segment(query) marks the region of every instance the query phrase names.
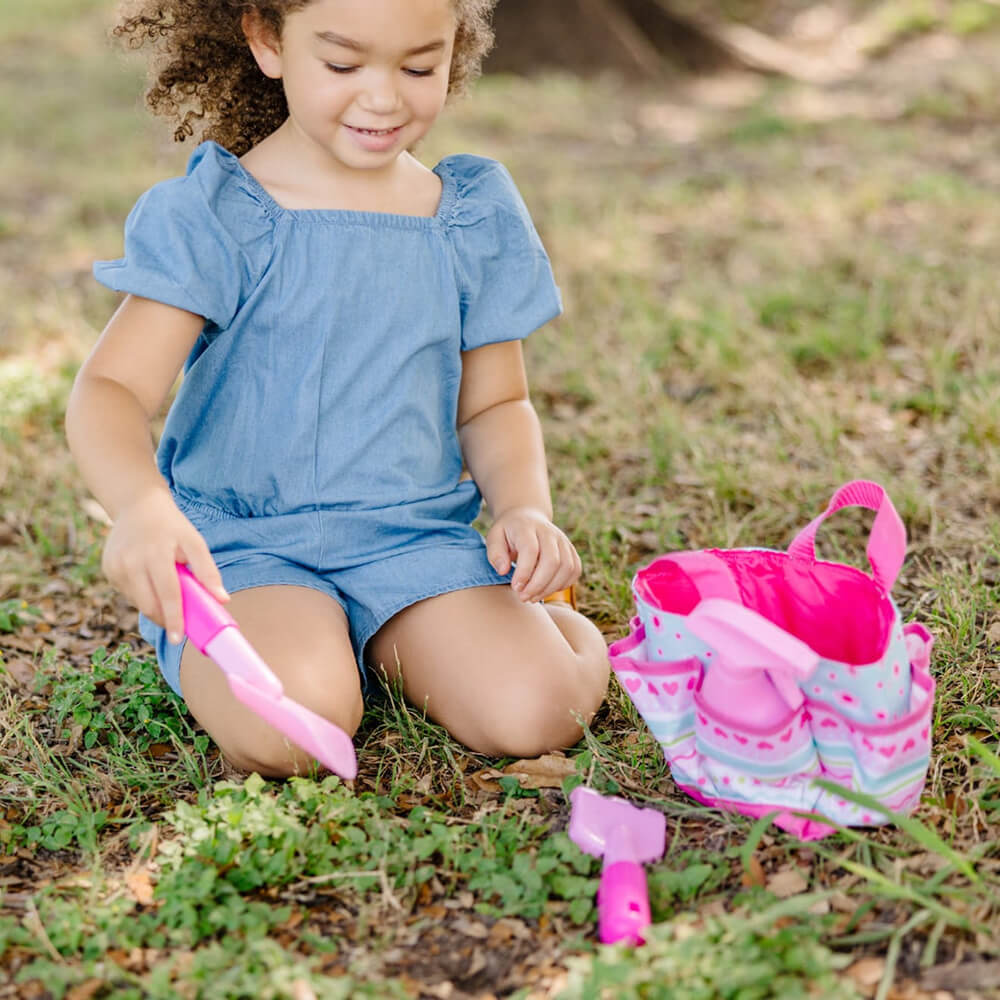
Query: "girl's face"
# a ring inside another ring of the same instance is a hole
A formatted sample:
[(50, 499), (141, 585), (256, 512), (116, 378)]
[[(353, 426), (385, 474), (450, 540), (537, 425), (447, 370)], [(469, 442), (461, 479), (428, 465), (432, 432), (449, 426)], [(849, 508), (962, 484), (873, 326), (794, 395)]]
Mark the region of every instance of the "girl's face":
[(280, 40), (250, 20), (244, 23), (253, 52), (264, 74), (282, 79), (289, 109), (290, 123), (299, 133), (341, 165), (355, 169), (374, 169), (387, 166), (428, 132), (445, 104), (456, 26), (451, 0), (316, 0), (286, 16)]

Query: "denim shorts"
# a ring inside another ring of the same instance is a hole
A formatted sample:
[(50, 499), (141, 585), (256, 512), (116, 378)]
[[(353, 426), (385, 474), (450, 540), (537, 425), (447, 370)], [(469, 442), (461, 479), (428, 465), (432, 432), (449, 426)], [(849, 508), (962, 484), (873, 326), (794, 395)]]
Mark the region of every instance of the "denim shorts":
[[(363, 691), (368, 681), (364, 656), (367, 643), (390, 618), (419, 601), (442, 594), (480, 586), (509, 585), (512, 576), (497, 574), (487, 559), (485, 541), (476, 529), (464, 523), (414, 537), (405, 546), (397, 544), (363, 562), (354, 557), (347, 566), (318, 566), (308, 557), (316, 551), (313, 512), (262, 518), (239, 518), (207, 505), (178, 500), (180, 508), (205, 538), (220, 570), (223, 582), (229, 593), (267, 585), (291, 585), (309, 587), (327, 594), (342, 606), (348, 619), (350, 639), (358, 665)], [(180, 665), (184, 644), (171, 644), (162, 628), (141, 615), (139, 628), (144, 638), (154, 647), (162, 674), (172, 690), (183, 697), (180, 685)]]

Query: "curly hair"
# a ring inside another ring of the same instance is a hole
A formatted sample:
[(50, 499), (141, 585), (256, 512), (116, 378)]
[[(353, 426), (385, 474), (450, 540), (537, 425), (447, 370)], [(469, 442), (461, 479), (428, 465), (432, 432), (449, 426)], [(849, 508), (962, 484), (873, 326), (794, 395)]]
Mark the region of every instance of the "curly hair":
[[(198, 141), (213, 140), (236, 155), (242, 155), (284, 123), (289, 113), (281, 81), (267, 77), (260, 71), (242, 32), (242, 14), (253, 11), (279, 35), (286, 15), (309, 5), (312, 0), (125, 0), (120, 22), (112, 31), (132, 49), (148, 48), (150, 84), (144, 98), (152, 113), (174, 124), (174, 137), (179, 143), (197, 135)], [(497, 0), (450, 0), (458, 19), (448, 86), (448, 96), (461, 94), (479, 74), (483, 58), (492, 46), (491, 14)]]

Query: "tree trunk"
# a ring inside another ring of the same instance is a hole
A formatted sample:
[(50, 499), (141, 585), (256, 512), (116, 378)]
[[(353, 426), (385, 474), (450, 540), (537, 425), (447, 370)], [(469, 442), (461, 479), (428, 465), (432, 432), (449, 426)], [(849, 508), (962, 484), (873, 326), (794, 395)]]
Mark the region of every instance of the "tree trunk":
[(561, 69), (587, 74), (615, 70), (629, 79), (648, 80), (667, 76), (672, 69), (692, 70), (714, 68), (732, 61), (724, 49), (685, 18), (671, 13), (666, 0), (500, 0), (493, 19), (498, 43), (487, 64), (487, 71), (525, 72), (543, 69)]
[[(583, 74), (613, 70), (632, 80), (664, 79), (671, 71), (704, 71), (735, 65), (749, 69), (816, 83), (828, 83), (841, 78), (864, 56), (860, 51), (846, 60), (801, 50), (748, 24), (728, 20), (720, 11), (721, 4), (681, 0), (500, 0), (495, 15), (497, 46), (488, 63), (487, 70), (521, 72), (555, 67)], [(761, 14), (775, 4), (760, 0)]]

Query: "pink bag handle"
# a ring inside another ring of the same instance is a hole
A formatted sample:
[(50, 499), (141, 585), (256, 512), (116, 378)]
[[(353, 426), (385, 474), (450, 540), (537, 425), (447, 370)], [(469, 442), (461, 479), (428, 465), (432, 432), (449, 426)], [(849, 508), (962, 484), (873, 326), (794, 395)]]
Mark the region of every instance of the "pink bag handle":
[(845, 507), (857, 506), (877, 511), (866, 551), (874, 580), (885, 595), (890, 592), (902, 566), (906, 549), (906, 531), (902, 521), (883, 487), (872, 481), (858, 480), (844, 484), (835, 492), (825, 511), (803, 528), (789, 546), (788, 552), (790, 556), (812, 562), (816, 560), (815, 541), (818, 528), (830, 515)]

